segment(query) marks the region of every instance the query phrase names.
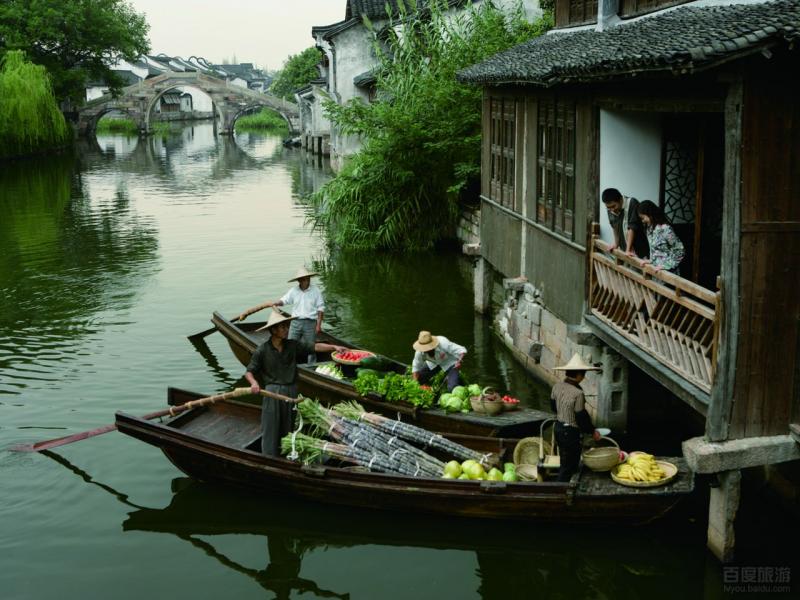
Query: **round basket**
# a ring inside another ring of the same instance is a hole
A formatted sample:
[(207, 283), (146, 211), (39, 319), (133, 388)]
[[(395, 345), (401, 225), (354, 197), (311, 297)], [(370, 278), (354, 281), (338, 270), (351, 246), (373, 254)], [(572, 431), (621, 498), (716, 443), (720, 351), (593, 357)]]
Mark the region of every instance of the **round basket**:
[(367, 357), (375, 356), (375, 354), (371, 352), (367, 351), (357, 350), (364, 355), (356, 360), (348, 360), (340, 357), (338, 351), (334, 351), (331, 355), (331, 359), (339, 364), (356, 366), (360, 364), (363, 359)]
[(503, 404), (502, 400), (495, 400), (487, 399), (482, 396), (472, 396), (470, 399), (472, 410), (477, 413), (491, 415), (495, 415), (503, 411)]
[(611, 476), (614, 481), (622, 485), (630, 487), (645, 488), (661, 486), (669, 482), (675, 478), (678, 472), (677, 466), (672, 463), (665, 461), (657, 460), (656, 462), (665, 473), (665, 477), (657, 481), (648, 481), (644, 482), (632, 481), (618, 478), (615, 473), (618, 467), (614, 467), (611, 471)]
[(588, 449), (582, 453), (582, 459), (584, 464), (593, 471), (599, 472), (608, 471), (617, 466), (620, 461), (619, 454), (620, 450), (618, 444), (612, 439), (608, 437), (601, 437), (600, 439), (609, 441), (615, 446), (611, 447), (596, 447)]
[[(540, 455), (546, 455), (552, 452), (551, 444), (540, 437), (527, 437), (520, 440), (515, 447), (513, 454), (513, 461), (515, 465), (521, 465), (525, 464), (534, 465), (538, 464)], [(543, 444), (543, 452), (540, 453), (540, 448)]]

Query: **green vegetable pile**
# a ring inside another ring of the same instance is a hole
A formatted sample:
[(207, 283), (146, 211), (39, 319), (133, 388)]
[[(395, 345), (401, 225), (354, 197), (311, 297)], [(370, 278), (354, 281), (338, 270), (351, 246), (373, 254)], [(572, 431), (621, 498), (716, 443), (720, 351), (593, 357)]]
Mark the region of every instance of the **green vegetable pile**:
[(395, 373), (387, 373), (382, 379), (373, 372), (361, 372), (353, 382), (355, 388), (362, 397), (371, 392), (381, 395), (387, 402), (407, 402), (415, 406), (427, 408), (433, 405), (434, 399), (434, 392), (429, 388), (420, 385), (411, 376)]
[(481, 393), (480, 385), (475, 384), (468, 386), (456, 386), (451, 392), (442, 394), (437, 404), (447, 412), (470, 412), (471, 409), (470, 396), (479, 396)]

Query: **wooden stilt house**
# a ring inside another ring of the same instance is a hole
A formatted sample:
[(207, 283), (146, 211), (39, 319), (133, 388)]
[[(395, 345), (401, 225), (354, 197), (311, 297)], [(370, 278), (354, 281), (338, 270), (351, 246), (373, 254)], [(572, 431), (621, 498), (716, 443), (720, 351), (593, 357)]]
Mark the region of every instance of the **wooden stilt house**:
[[(591, 400), (597, 420), (624, 428), (631, 389), (626, 380), (634, 370), (684, 403), (704, 422), (704, 434), (684, 442), (684, 454), (698, 472), (717, 473), (720, 485), (712, 491), (708, 543), (723, 560), (731, 557), (741, 469), (800, 459), (800, 154), (800, 104), (797, 100), (800, 63), (800, 0), (753, 2), (683, 2), (671, 0), (555, 0), (556, 28), (548, 34), (461, 71), (459, 78), (484, 88), (481, 229), (479, 274), (492, 269), (505, 276), (509, 299), (498, 320), (507, 343), (530, 368), (546, 374), (575, 351), (605, 365)], [(612, 236), (600, 192), (607, 187), (661, 206), (685, 245), (685, 255), (678, 274), (659, 272), (609, 246)]]

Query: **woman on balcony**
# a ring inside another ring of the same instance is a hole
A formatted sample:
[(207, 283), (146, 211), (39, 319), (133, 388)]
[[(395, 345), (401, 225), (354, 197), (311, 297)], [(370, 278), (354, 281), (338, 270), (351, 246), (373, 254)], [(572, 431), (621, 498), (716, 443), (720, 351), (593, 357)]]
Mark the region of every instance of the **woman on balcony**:
[(649, 258), (642, 261), (651, 264), (656, 271), (667, 270), (677, 275), (679, 266), (684, 256), (684, 245), (678, 237), (662, 210), (653, 201), (643, 200), (638, 207), (639, 217), (645, 227), (649, 246)]

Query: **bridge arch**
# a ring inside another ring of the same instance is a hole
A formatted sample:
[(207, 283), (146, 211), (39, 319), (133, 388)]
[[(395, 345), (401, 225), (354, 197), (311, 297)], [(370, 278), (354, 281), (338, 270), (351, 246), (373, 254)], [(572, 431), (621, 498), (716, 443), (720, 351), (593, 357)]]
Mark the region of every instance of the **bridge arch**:
[(180, 85), (176, 84), (169, 87), (165, 87), (152, 97), (149, 101), (143, 113), (141, 122), (139, 125), (139, 130), (142, 134), (147, 135), (151, 133), (151, 117), (154, 113), (156, 107), (163, 96), (174, 90), (190, 87), (207, 94), (211, 100), (213, 116), (214, 120), (223, 123), (224, 117), (213, 98), (207, 92), (197, 85), (184, 83)]
[(290, 133), (295, 132), (294, 125), (290, 119), (286, 114), (270, 106), (266, 106), (259, 104), (252, 104), (241, 108), (238, 112), (237, 112), (231, 116), (230, 126), (230, 130), (233, 131), (237, 120), (242, 117), (259, 112), (264, 108), (266, 108), (276, 113), (282, 117), (287, 124)]
[(141, 134), (146, 135), (150, 129), (149, 125), (151, 110), (160, 97), (169, 90), (182, 87), (196, 88), (205, 93), (210, 97), (221, 126), (217, 133), (221, 135), (232, 135), (234, 122), (243, 115), (262, 107), (267, 107), (279, 113), (289, 125), (290, 133), (299, 131), (299, 111), (296, 105), (274, 96), (231, 85), (226, 81), (200, 73), (192, 72), (188, 73), (168, 72), (158, 76), (124, 88), (120, 96), (116, 98), (105, 97), (89, 102), (78, 111), (78, 132), (82, 135), (93, 133), (99, 116), (113, 110), (120, 110), (129, 114), (138, 125)]

